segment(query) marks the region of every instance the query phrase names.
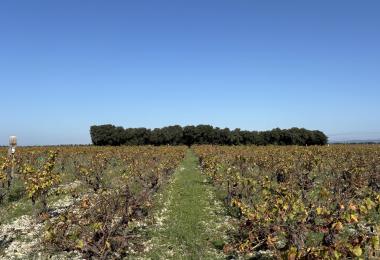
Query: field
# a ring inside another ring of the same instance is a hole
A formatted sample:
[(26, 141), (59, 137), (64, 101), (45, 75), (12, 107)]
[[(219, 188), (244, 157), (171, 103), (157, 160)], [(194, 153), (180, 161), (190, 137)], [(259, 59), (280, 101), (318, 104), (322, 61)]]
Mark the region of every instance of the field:
[(224, 247), (226, 252), (253, 253), (257, 257), (263, 257), (266, 253), (271, 258), (318, 258), (337, 259), (351, 257), (359, 257), (368, 258), (378, 256), (380, 224), (379, 206), (380, 202), (380, 154), (379, 146), (359, 146), (303, 147), (196, 147), (195, 150), (199, 156), (202, 169), (219, 189), (227, 192), (226, 204), (235, 210), (236, 215), (240, 220), (239, 230), (233, 242)]
[(379, 239), (380, 231), (380, 145), (282, 146), (227, 146), (195, 145), (190, 148), (183, 146), (136, 146), (102, 147), (91, 146), (18, 148), (13, 160), (7, 158), (6, 148), (0, 152), (0, 259), (28, 259), (32, 258), (75, 259), (261, 259), (331, 259), (352, 258), (367, 259), (380, 257)]

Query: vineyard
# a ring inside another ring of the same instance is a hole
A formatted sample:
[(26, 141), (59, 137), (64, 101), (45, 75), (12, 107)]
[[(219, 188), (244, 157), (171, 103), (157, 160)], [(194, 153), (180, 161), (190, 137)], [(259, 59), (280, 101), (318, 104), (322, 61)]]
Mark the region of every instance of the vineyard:
[(253, 254), (257, 257), (264, 253), (269, 253), (270, 257), (294, 259), (303, 258), (317, 258), (336, 259), (353, 257), (370, 258), (379, 256), (380, 210), (380, 146), (360, 146), (302, 147), (227, 147), (199, 146), (194, 149), (199, 156), (203, 172), (208, 175), (214, 184), (226, 192), (225, 202), (234, 212), (240, 220), (238, 232), (232, 242), (224, 247), (225, 253)]
[[(9, 212), (14, 212), (24, 214), (32, 214), (36, 217), (35, 225), (44, 225), (38, 232), (41, 238), (35, 243), (46, 251), (55, 252), (74, 252), (82, 258), (96, 258), (123, 257), (128, 250), (132, 250), (137, 239), (131, 224), (146, 217), (152, 202), (152, 197), (162, 184), (166, 182), (184, 158), (186, 147), (148, 147), (104, 148), (86, 147), (84, 148), (64, 148), (52, 150), (48, 148), (28, 148), (20, 149), (13, 161), (9, 161), (4, 155), (0, 162), (2, 172), (0, 172), (2, 203), (0, 210), (0, 220), (4, 225), (13, 219)], [(0, 250), (7, 259), (7, 248), (16, 240), (18, 226), (14, 228), (16, 234), (6, 234), (7, 228), (0, 229), (4, 234), (0, 234)], [(7, 171), (13, 164), (15, 168), (15, 175), (8, 186)], [(32, 256), (22, 253), (18, 256), (27, 258)], [(64, 205), (52, 206), (63, 200)], [(20, 241), (17, 246), (23, 245)], [(58, 259), (64, 257), (60, 255)]]
[(336, 259), (349, 258), (368, 259), (380, 257), (380, 145), (284, 146), (227, 146), (197, 145), (190, 148), (184, 146), (58, 147), (19, 148), (12, 160), (7, 155), (5, 149), (0, 152), (0, 259), (28, 259), (32, 258), (73, 259), (247, 259)]

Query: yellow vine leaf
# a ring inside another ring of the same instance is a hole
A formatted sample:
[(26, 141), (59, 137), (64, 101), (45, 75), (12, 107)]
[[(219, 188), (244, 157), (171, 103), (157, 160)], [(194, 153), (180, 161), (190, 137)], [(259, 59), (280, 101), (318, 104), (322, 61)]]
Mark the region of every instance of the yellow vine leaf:
[(354, 247), (350, 250), (356, 257), (360, 257), (362, 254), (362, 250), (360, 246), (356, 246)]

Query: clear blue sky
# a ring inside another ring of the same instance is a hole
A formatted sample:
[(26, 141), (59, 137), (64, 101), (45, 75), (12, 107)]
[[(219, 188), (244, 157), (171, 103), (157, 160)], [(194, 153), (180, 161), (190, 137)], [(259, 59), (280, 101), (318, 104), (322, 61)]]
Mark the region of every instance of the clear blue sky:
[(89, 127), (94, 124), (110, 123), (127, 127), (159, 127), (176, 124), (183, 125), (205, 123), (216, 126), (254, 130), (265, 130), (275, 128), (304, 127), (310, 129), (320, 129), (335, 139), (347, 136), (357, 138), (380, 138), (380, 0), (367, 0), (269, 1), (194, 0), (188, 1), (94, 1), (62, 0), (56, 1), (2, 0), (0, 4), (0, 89), (1, 103), (0, 144), (7, 144), (9, 134), (16, 134), (23, 145), (42, 144), (90, 143)]

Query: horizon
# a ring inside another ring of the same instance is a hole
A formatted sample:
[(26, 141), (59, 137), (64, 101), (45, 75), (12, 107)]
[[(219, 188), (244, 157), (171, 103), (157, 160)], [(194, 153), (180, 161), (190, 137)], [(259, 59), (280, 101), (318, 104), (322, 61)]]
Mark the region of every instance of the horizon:
[(329, 138), (329, 142), (360, 140), (380, 140), (380, 121), (376, 116), (376, 111), (380, 111), (380, 73), (380, 25), (380, 2), (373, 0), (363, 2), (338, 0), (333, 2), (325, 0), (307, 3), (299, 0), (283, 2), (277, 1), (193, 1), (189, 2), (167, 1), (154, 2), (146, 1), (133, 2), (115, 1), (105, 3), (101, 1), (79, 2), (72, 0), (57, 2), (43, 0), (37, 1), (1, 1), (0, 6), (0, 29), (3, 39), (0, 43), (0, 92), (3, 99), (1, 111), (0, 145), (7, 146), (9, 135), (17, 135), (20, 145), (90, 144), (90, 125), (112, 124), (126, 128), (135, 127), (157, 128), (169, 125), (189, 125), (208, 124), (222, 128), (263, 131), (278, 128), (285, 129), (296, 127), (323, 131)]
[[(328, 138), (328, 144), (361, 143), (371, 142), (380, 143), (380, 137), (379, 139), (380, 132), (363, 133), (363, 132), (359, 133), (351, 132), (344, 132), (346, 133), (330, 134), (330, 135), (325, 133)], [(61, 146), (92, 145), (90, 134), (89, 131), (89, 137), (90, 141), (87, 143), (60, 143), (56, 144), (52, 143), (36, 144), (25, 144), (21, 138), (21, 141), (17, 135), (18, 145), (16, 145), (20, 147), (37, 146)], [(8, 147), (8, 142), (10, 135), (5, 143), (0, 143), (0, 147)], [(269, 131), (273, 129), (268, 129), (266, 130), (259, 130), (262, 131)], [(249, 131), (257, 131), (254, 129), (249, 129)], [(317, 129), (307, 129), (312, 131)], [(152, 130), (155, 128), (146, 128)], [(239, 129), (243, 131), (248, 129)], [(222, 127), (215, 127), (222, 129)], [(229, 130), (234, 130), (233, 128)], [(183, 127), (185, 126), (180, 126)]]

